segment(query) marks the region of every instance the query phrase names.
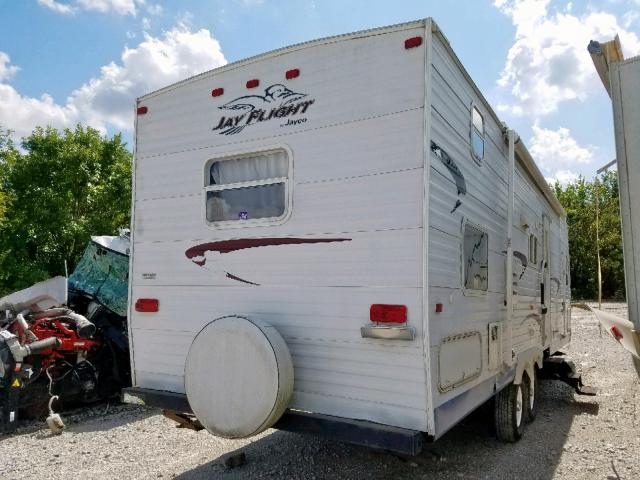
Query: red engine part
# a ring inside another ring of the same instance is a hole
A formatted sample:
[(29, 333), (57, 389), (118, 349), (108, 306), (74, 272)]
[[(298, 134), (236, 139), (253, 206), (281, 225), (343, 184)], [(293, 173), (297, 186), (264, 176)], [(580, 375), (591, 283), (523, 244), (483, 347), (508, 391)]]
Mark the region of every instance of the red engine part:
[[(46, 317), (37, 320), (30, 325), (30, 330), (40, 341), (52, 337), (58, 338), (61, 342), (61, 346), (54, 349), (47, 349), (38, 353), (42, 360), (42, 368), (46, 368), (58, 359), (64, 359), (82, 352), (89, 353), (90, 350), (99, 348), (102, 344), (99, 340), (89, 339), (79, 337), (73, 325), (55, 318), (47, 318)], [(19, 336), (22, 344), (25, 340), (25, 334), (15, 322), (13, 326), (13, 333)]]

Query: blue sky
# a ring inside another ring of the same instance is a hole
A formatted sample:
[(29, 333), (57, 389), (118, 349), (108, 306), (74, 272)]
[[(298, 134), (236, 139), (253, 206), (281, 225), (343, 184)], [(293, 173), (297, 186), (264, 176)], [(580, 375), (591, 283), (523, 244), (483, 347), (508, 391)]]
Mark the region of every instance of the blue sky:
[(16, 139), (28, 134), (36, 125), (50, 124), (60, 129), (82, 121), (110, 134), (122, 130), (125, 139), (131, 144), (133, 100), (136, 96), (216, 66), (280, 47), (321, 37), (407, 21), (430, 16), (435, 18), (475, 81), (503, 120), (518, 131), (548, 178), (569, 181), (579, 174), (589, 176), (615, 156), (610, 103), (585, 50), (589, 39), (610, 40), (618, 32), (627, 56), (640, 54), (640, 0), (613, 0), (562, 2), (551, 0), (463, 0), (456, 2), (406, 0), (402, 1), (326, 0), (187, 0), (176, 2), (153, 0), (0, 0), (0, 126), (14, 130)]

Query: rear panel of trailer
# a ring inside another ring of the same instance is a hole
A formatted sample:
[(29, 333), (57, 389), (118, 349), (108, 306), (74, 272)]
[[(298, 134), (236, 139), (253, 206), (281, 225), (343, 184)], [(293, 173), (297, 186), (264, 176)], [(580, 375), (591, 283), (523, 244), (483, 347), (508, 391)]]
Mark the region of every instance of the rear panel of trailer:
[[(146, 113), (137, 115), (130, 321), (134, 384), (139, 387), (183, 393), (185, 356), (196, 333), (212, 320), (230, 314), (244, 315), (274, 324), (287, 342), (294, 361), (295, 383), (292, 408), (431, 432), (428, 372), (425, 366), (423, 298), (424, 258), (425, 62), (426, 42), (408, 49), (405, 40), (425, 36), (425, 22), (414, 23), (302, 44), (217, 69), (138, 99)], [(285, 152), (289, 160), (287, 212), (280, 221), (252, 225), (216, 226), (206, 220), (205, 207), (209, 164), (216, 159), (273, 149)], [(267, 97), (273, 85), (282, 85), (311, 104), (286, 117), (265, 117), (233, 132), (221, 117), (233, 118), (249, 111), (220, 108), (247, 96)], [(365, 339), (359, 329), (368, 323), (371, 304), (400, 304), (408, 307), (408, 324), (417, 331), (413, 341)], [(189, 256), (195, 246), (231, 240), (256, 241), (264, 246)], [(159, 299), (158, 312), (139, 312), (133, 307), (138, 298)], [(283, 237), (306, 240), (295, 244), (278, 244)], [(258, 80), (258, 87), (246, 88), (249, 80)], [(296, 78), (285, 78), (291, 70), (299, 70)]]

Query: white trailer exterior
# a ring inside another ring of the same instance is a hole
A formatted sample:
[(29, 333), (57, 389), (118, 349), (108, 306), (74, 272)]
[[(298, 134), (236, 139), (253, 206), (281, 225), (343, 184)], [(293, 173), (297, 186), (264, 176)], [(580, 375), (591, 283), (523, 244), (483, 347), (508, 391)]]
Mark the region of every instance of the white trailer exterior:
[[(508, 139), (512, 138), (467, 73), (436, 24), (430, 19), (308, 42), (230, 64), (141, 97), (137, 105), (129, 312), (133, 384), (129, 401), (154, 393), (175, 399), (185, 395), (185, 363), (196, 334), (217, 318), (236, 314), (274, 327), (284, 339), (293, 360), (294, 385), (287, 409), (422, 432), (435, 439), (508, 384), (525, 382), (542, 363), (545, 352), (552, 354), (570, 342), (567, 226), (564, 212), (521, 141), (512, 145), (512, 164)], [(241, 169), (229, 173), (230, 184), (214, 172), (223, 161), (268, 162), (273, 175), (259, 174), (251, 182)], [(371, 305), (406, 306), (406, 324), (370, 324)], [(251, 186), (278, 191), (264, 195), (264, 210), (219, 206), (222, 196), (234, 204)], [(157, 311), (141, 311), (138, 299), (157, 299)]]
[(613, 40), (601, 44), (595, 40), (591, 42), (588, 48), (597, 71), (612, 102), (615, 135), (616, 157), (619, 185), (621, 219), (623, 238), (626, 294), (629, 314), (629, 320), (599, 311), (592, 310), (609, 333), (633, 355), (636, 368), (640, 375), (640, 216), (636, 206), (640, 204), (640, 136), (640, 56), (624, 59), (619, 38), (617, 35)]

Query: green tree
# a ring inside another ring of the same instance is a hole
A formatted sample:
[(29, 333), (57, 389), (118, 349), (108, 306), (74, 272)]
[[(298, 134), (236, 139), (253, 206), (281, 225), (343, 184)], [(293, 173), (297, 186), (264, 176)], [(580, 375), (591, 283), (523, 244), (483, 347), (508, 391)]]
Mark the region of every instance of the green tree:
[(603, 298), (624, 298), (624, 267), (619, 206), (617, 172), (606, 172), (593, 183), (581, 178), (567, 185), (555, 184), (554, 191), (567, 212), (567, 221), (569, 229), (569, 241), (572, 294), (575, 298), (592, 299), (597, 297), (597, 255), (596, 232), (596, 209), (599, 205), (599, 220), (600, 249), (603, 289)]
[(91, 235), (116, 234), (119, 227), (127, 227), (130, 221), (131, 175), (132, 157), (118, 133), (111, 138), (102, 137), (97, 130), (79, 125), (74, 130), (66, 129), (62, 132), (52, 128), (36, 128), (31, 135), (23, 139), (19, 150), (12, 144), (6, 131), (0, 135), (0, 179), (5, 208), (0, 225), (0, 294), (26, 287), (33, 283), (64, 272), (65, 260), (72, 270), (80, 257)]

